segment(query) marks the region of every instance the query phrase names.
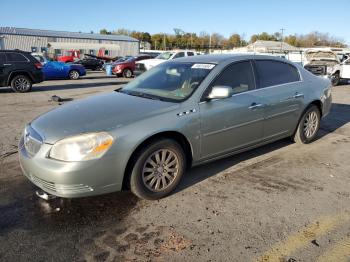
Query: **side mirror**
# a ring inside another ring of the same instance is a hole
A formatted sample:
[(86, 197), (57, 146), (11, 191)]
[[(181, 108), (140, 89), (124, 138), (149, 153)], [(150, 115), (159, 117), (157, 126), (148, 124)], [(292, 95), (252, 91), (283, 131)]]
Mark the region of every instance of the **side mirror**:
[(231, 92), (232, 88), (228, 86), (214, 86), (211, 91), (207, 98), (210, 100), (213, 99), (222, 99), (230, 97)]

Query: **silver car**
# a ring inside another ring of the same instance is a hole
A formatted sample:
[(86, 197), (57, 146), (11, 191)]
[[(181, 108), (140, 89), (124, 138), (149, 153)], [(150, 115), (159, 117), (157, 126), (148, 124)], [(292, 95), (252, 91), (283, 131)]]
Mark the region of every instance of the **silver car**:
[(304, 69), (284, 59), (267, 56), (241, 55), (209, 55), (176, 59), (162, 64), (148, 71), (115, 92), (102, 94), (66, 104), (40, 116), (27, 125), (20, 143), (20, 162), (25, 176), (44, 191), (57, 196), (71, 198), (103, 194), (129, 188), (138, 197), (148, 199), (157, 199), (168, 195), (179, 183), (187, 168), (225, 157), (263, 145), (290, 136), (297, 142), (305, 144), (314, 140), (320, 125), (320, 119), (328, 114), (331, 106), (331, 81), (313, 75)]

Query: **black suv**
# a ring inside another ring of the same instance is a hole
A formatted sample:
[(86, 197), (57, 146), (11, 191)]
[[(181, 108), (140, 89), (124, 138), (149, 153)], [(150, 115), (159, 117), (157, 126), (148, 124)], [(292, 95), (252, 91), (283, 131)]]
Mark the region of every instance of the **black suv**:
[(21, 92), (21, 93), (30, 91), (32, 84), (42, 82), (43, 80), (43, 74), (41, 70), (42, 64), (29, 54), (31, 53), (18, 50), (0, 50), (0, 87), (11, 86), (15, 92)]

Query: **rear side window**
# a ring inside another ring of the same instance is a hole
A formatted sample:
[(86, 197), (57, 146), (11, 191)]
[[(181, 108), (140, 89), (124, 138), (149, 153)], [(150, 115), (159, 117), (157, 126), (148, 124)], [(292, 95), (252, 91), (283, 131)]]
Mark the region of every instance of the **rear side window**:
[(0, 64), (2, 64), (6, 62), (6, 57), (4, 53), (0, 53)]
[(250, 61), (245, 61), (243, 62), (235, 63), (229, 66), (216, 78), (211, 86), (228, 86), (232, 88), (232, 94), (235, 94), (244, 92), (255, 89), (255, 84), (253, 72), (252, 67)]
[(190, 56), (194, 56), (194, 53), (192, 52), (187, 52), (187, 55)]
[(259, 78), (260, 88), (264, 88), (266, 87), (284, 84), (293, 82), (300, 81), (300, 76), (298, 70), (293, 66), (287, 63), (277, 61), (261, 60), (257, 60), (255, 61), (257, 72)]
[(10, 62), (28, 62), (28, 60), (24, 55), (17, 53), (8, 53), (6, 54), (7, 58), (7, 61)]

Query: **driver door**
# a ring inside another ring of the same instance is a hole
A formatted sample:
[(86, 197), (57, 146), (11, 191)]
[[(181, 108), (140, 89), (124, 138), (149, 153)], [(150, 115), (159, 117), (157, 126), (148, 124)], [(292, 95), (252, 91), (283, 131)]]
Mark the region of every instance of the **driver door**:
[(263, 134), (264, 110), (264, 98), (262, 90), (255, 90), (255, 81), (251, 61), (242, 61), (228, 66), (223, 71), (213, 82), (209, 87), (204, 96), (208, 96), (213, 86), (228, 86), (232, 88), (231, 96), (227, 98), (200, 102), (199, 106), (201, 119), (201, 158), (205, 159), (223, 155), (227, 153), (241, 149), (257, 143), (262, 140)]

